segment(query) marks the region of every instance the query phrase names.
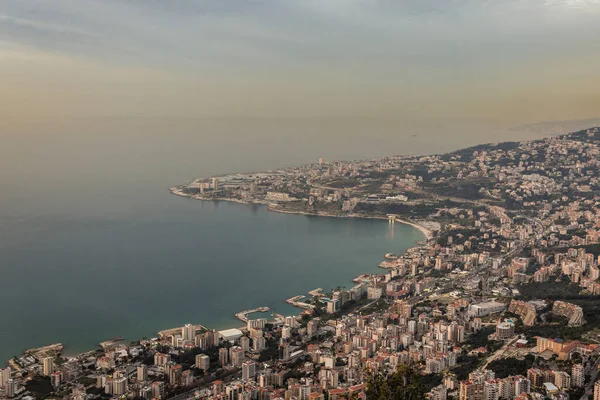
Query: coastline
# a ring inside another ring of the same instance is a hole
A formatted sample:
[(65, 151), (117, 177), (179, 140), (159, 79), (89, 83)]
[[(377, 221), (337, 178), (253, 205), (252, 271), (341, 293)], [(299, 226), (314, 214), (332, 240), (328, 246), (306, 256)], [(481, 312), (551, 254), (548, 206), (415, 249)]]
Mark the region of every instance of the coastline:
[[(308, 216), (335, 218), (350, 218), (363, 219), (388, 220), (388, 216), (358, 214), (339, 214), (323, 212), (315, 212), (287, 210), (278, 207), (274, 207), (271, 203), (254, 201), (252, 202), (238, 199), (224, 198), (211, 198), (187, 194), (179, 191), (177, 187), (173, 187), (168, 190), (173, 194), (177, 196), (190, 198), (196, 200), (211, 202), (218, 201), (225, 201), (239, 204), (250, 205), (265, 205), (269, 211), (287, 214), (303, 215)], [(423, 233), (427, 241), (428, 241), (434, 237), (433, 231), (419, 223), (396, 217), (395, 222), (411, 226)]]
[[(210, 198), (187, 194), (179, 191), (177, 187), (169, 188), (171, 193), (180, 197), (186, 197), (191, 199), (211, 202), (222, 201), (247, 205), (259, 205), (266, 206), (268, 211), (276, 212), (284, 214), (292, 214), (319, 217), (334, 218), (344, 218), (369, 219), (385, 221), (388, 220), (388, 216), (376, 215), (354, 214), (339, 214), (323, 212), (315, 212), (287, 210), (272, 206), (274, 203), (255, 201), (246, 201), (238, 199), (224, 198)], [(41, 350), (47, 349), (59, 345), (62, 347), (60, 352), (65, 358), (73, 359), (95, 352), (101, 347), (99, 342), (95, 349), (91, 349), (83, 351), (69, 351), (68, 344), (57, 344), (28, 349), (21, 352), (20, 355), (26, 354), (37, 353)], [(397, 218), (394, 221), (417, 228), (425, 237), (427, 241), (434, 237), (433, 232), (429, 229), (417, 223)], [(182, 329), (180, 328), (167, 328), (156, 332), (152, 337), (163, 337), (166, 332)], [(232, 324), (219, 330), (232, 329), (238, 329), (244, 331), (248, 328), (244, 325)], [(298, 310), (298, 314), (293, 316), (299, 317), (305, 309), (294, 305)], [(199, 324), (194, 324), (205, 329), (209, 328)], [(13, 359), (12, 358), (6, 361), (10, 364)], [(139, 339), (129, 339), (135, 341)], [(282, 301), (288, 301), (282, 298)], [(415, 246), (420, 247), (421, 245)]]

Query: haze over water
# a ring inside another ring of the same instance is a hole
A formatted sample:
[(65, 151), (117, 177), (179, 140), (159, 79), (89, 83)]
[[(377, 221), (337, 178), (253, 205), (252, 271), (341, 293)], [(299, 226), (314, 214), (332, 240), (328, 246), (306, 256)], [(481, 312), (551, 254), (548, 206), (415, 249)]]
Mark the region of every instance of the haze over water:
[[(3, 144), (0, 149), (0, 303), (5, 305), (0, 330), (0, 361), (29, 348), (62, 341), (67, 347), (67, 355), (93, 348), (99, 342), (119, 335), (131, 340), (153, 335), (159, 330), (191, 322), (219, 328), (239, 325), (232, 314), (246, 308), (266, 305), (283, 314), (298, 313), (283, 300), (318, 287), (351, 286), (351, 278), (361, 273), (382, 271), (376, 267), (386, 252), (401, 252), (423, 238), (420, 232), (398, 223), (392, 232), (386, 222), (365, 220), (341, 220), (269, 213), (264, 208), (225, 203), (209, 203), (176, 197), (168, 192), (168, 187), (200, 177), (231, 172), (257, 170), (314, 162), (320, 156), (329, 159), (367, 158), (385, 154), (439, 152), (494, 139), (496, 131), (462, 127), (463, 139), (441, 138), (435, 122), (420, 128), (415, 139), (405, 123), (374, 120), (340, 121), (262, 121), (80, 120), (56, 124), (37, 121), (17, 128), (3, 125)], [(503, 131), (503, 139), (525, 137), (522, 132)], [(344, 128), (344, 135), (330, 134)]]

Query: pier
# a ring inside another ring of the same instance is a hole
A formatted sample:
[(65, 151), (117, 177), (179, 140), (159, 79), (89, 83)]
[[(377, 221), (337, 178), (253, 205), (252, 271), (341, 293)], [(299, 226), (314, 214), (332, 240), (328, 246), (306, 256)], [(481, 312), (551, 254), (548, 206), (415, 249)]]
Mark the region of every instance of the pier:
[(363, 274), (353, 279), (353, 282), (358, 283), (370, 283), (372, 280), (372, 275), (370, 274)]
[(298, 295), (293, 297), (286, 300), (287, 303), (291, 304), (296, 307), (306, 309), (314, 309), (315, 307), (314, 305), (299, 301), (305, 298), (307, 296), (302, 295)]
[(247, 310), (245, 310), (235, 314), (236, 317), (242, 321), (246, 323), (247, 323), (249, 319), (248, 314), (250, 314), (258, 312), (266, 312), (270, 311), (270, 307), (258, 307), (253, 309)]
[(285, 323), (285, 318), (287, 318), (283, 315), (278, 313), (272, 313), (271, 316), (272, 317), (274, 318), (274, 323), (277, 324), (281, 324)]

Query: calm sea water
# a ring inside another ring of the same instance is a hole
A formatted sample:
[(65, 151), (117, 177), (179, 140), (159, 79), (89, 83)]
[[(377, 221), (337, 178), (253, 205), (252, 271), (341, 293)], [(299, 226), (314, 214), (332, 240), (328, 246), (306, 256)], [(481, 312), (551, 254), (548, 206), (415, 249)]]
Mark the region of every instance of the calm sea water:
[(461, 123), (436, 120), (415, 122), (398, 120), (350, 119), (197, 120), (175, 119), (99, 118), (75, 120), (30, 120), (11, 125), (0, 120), (0, 358), (0, 362), (28, 348), (62, 341), (70, 354), (92, 348), (100, 341), (119, 336), (131, 339), (154, 335), (157, 331), (191, 322), (218, 328), (239, 325), (233, 313), (252, 307), (267, 306), (283, 314), (298, 312), (283, 300), (315, 288), (351, 284), (351, 278), (363, 272), (378, 272), (377, 266), (386, 252), (401, 252), (422, 238), (421, 232), (399, 224), (392, 229), (382, 221), (328, 219), (270, 213), (263, 208), (224, 203), (206, 203), (169, 195), (168, 187), (200, 177), (242, 171), (253, 171), (325, 160), (370, 158), (383, 155), (436, 153), (483, 142), (532, 138), (541, 134), (501, 128), (483, 120)]
[[(198, 177), (240, 170), (257, 170), (301, 161), (300, 156), (283, 145), (245, 141), (239, 145), (232, 137), (163, 136), (139, 134), (123, 135), (78, 135), (73, 133), (57, 135), (5, 136), (0, 151), (0, 303), (2, 307), (0, 330), (0, 363), (25, 349), (58, 342), (65, 344), (67, 355), (94, 348), (98, 342), (118, 336), (131, 340), (155, 335), (157, 331), (191, 322), (217, 328), (240, 326), (233, 313), (262, 305), (286, 315), (299, 312), (283, 300), (318, 287), (329, 289), (338, 285), (352, 286), (351, 278), (361, 273), (382, 271), (376, 267), (386, 252), (401, 252), (424, 237), (412, 227), (397, 224), (391, 229), (387, 222), (309, 217), (268, 212), (265, 208), (226, 203), (212, 203), (177, 197), (168, 193), (168, 187)], [(327, 155), (327, 148), (312, 149), (303, 161), (312, 161), (318, 153)], [(245, 149), (277, 149), (279, 145), (282, 153), (241, 152)], [(232, 157), (232, 147), (239, 155)]]
[(423, 238), (420, 232), (401, 224), (390, 227), (387, 222), (367, 220), (344, 220), (277, 214), (263, 208), (226, 203), (208, 203), (175, 197), (160, 189), (155, 195), (152, 207), (132, 211), (127, 217), (5, 217), (1, 218), (0, 264), (2, 268), (2, 287), (0, 303), (4, 304), (2, 316), (0, 358), (5, 359), (26, 348), (57, 342), (65, 343), (68, 354), (92, 348), (100, 341), (117, 336), (133, 339), (152, 335), (159, 330), (192, 322), (218, 328), (241, 325), (232, 315), (237, 311), (258, 306), (267, 306), (283, 314), (297, 313), (295, 309), (285, 303), (284, 299), (320, 287), (328, 289), (340, 285), (351, 285), (350, 278), (364, 272), (376, 272), (378, 263), (385, 252), (400, 252)]

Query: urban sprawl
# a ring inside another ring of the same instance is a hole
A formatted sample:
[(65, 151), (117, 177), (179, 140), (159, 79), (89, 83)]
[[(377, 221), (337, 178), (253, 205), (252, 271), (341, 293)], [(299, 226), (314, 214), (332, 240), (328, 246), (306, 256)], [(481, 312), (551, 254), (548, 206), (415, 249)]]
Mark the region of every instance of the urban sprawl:
[(298, 316), (268, 315), (266, 306), (236, 314), (246, 325), (242, 328), (219, 331), (193, 324), (160, 332), (157, 337), (128, 343), (119, 338), (101, 343), (98, 349), (73, 357), (64, 357), (61, 343), (28, 351), (10, 360), (8, 366), (0, 371), (0, 399), (197, 399), (240, 400), (433, 399), (487, 400), (506, 399), (600, 399), (600, 380), (596, 381), (600, 362), (600, 128), (594, 128), (561, 136), (531, 141), (481, 145), (441, 155), (391, 157), (353, 162), (320, 160), (315, 164), (263, 172), (214, 177), (171, 188), (171, 193), (203, 200), (264, 204), (273, 211), (320, 216), (378, 218), (411, 224), (426, 233), (426, 239), (404, 254), (386, 254), (381, 263), (382, 273), (358, 276), (352, 288), (317, 289), (286, 300), (301, 310)]

